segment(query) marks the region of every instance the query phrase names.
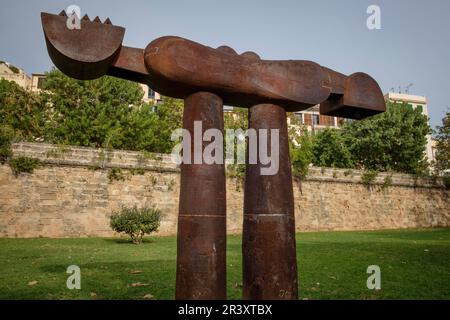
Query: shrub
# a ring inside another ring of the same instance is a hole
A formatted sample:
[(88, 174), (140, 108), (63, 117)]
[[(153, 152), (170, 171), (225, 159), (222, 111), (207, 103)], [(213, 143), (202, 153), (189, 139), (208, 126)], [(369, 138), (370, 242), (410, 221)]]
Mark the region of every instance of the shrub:
[(444, 185), (447, 190), (450, 190), (450, 175), (447, 175), (443, 177), (443, 181)]
[(5, 125), (1, 125), (0, 128), (0, 164), (4, 164), (12, 155), (11, 144), (11, 142), (14, 137), (14, 133), (13, 129), (9, 126)]
[(142, 239), (145, 234), (149, 234), (155, 231), (157, 231), (160, 225), (161, 215), (160, 211), (154, 208), (139, 208), (135, 207), (124, 207), (118, 212), (113, 213), (110, 219), (110, 225), (113, 230), (120, 233), (122, 232), (130, 236), (133, 243), (138, 244), (142, 243)]
[(361, 177), (362, 183), (366, 186), (370, 188), (371, 185), (374, 184), (376, 179), (378, 175), (378, 171), (374, 170), (365, 170)]
[(109, 171), (108, 176), (109, 182), (111, 183), (114, 181), (124, 181), (125, 179), (125, 178), (121, 169), (119, 168), (113, 168)]
[(34, 169), (38, 168), (41, 164), (40, 160), (38, 159), (26, 157), (16, 157), (18, 158), (13, 158), (9, 160), (9, 164), (14, 175), (17, 176), (21, 173), (33, 173)]
[(388, 174), (384, 179), (381, 189), (384, 190), (391, 186), (392, 184), (392, 174)]
[(309, 167), (313, 160), (313, 149), (314, 141), (312, 136), (305, 130), (303, 130), (302, 134), (299, 138), (298, 147), (293, 145), (293, 143), (290, 143), (290, 154), (293, 170), (293, 176), (301, 180), (305, 179), (309, 171)]

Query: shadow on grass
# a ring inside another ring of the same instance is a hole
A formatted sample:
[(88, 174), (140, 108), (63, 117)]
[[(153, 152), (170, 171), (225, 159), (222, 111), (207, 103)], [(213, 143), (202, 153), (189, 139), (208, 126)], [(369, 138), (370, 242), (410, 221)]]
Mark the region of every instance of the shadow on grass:
[(149, 244), (156, 243), (156, 241), (152, 238), (143, 238), (143, 239), (141, 244), (134, 244), (130, 238), (103, 238), (104, 241), (112, 243), (122, 244), (126, 244), (133, 245), (137, 246), (145, 244)]
[[(66, 274), (67, 264), (51, 264), (42, 266), (38, 269), (47, 276), (40, 280), (36, 288), (32, 288), (26, 286), (13, 288), (8, 293), (8, 297), (19, 297), (29, 299), (142, 299), (146, 295), (150, 295), (156, 299), (173, 299), (175, 290), (176, 264), (175, 259), (161, 259), (159, 260), (143, 260), (123, 262), (94, 262), (82, 263), (78, 265), (81, 271), (81, 290), (69, 290), (66, 286), (66, 282), (70, 274)], [(39, 290), (40, 292), (33, 292), (33, 289)], [(93, 291), (96, 296), (91, 296)], [(6, 292), (1, 296), (5, 297)]]
[(379, 231), (373, 231), (365, 232), (364, 235), (368, 237), (382, 239), (387, 239), (409, 241), (440, 241), (438, 240), (450, 241), (450, 228), (434, 228), (432, 229), (412, 229), (414, 230), (406, 229), (387, 230)]

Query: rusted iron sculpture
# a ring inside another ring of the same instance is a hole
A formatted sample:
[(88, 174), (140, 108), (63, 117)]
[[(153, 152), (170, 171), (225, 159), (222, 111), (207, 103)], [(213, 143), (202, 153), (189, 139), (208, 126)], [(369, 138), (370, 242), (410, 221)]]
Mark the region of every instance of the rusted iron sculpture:
[[(163, 95), (185, 100), (183, 127), (193, 135), (195, 121), (203, 121), (203, 131), (213, 128), (223, 131), (223, 104), (249, 108), (249, 127), (256, 129), (280, 129), (279, 172), (271, 176), (261, 176), (259, 164), (247, 164), (244, 201), (243, 254), (243, 294), (245, 299), (298, 299), (295, 236), (294, 207), (286, 118), (286, 112), (303, 110), (320, 103), (320, 114), (356, 119), (360, 119), (385, 111), (385, 102), (378, 84), (368, 74), (358, 73), (347, 76), (309, 61), (296, 60), (282, 61), (262, 60), (256, 53), (248, 52), (238, 55), (232, 48), (225, 46), (214, 49), (183, 38), (171, 36), (156, 39), (144, 49), (122, 46), (125, 29), (111, 24), (108, 18), (103, 24), (98, 17), (91, 21), (86, 15), (81, 21), (80, 29), (70, 30), (66, 27), (67, 15), (64, 11), (58, 15), (42, 13), (42, 22), (49, 55), (57, 67), (66, 74), (77, 79), (87, 80), (109, 75), (146, 84)], [(226, 200), (224, 164), (183, 164), (181, 166), (181, 180), (177, 248), (177, 270), (176, 299), (226, 299)]]

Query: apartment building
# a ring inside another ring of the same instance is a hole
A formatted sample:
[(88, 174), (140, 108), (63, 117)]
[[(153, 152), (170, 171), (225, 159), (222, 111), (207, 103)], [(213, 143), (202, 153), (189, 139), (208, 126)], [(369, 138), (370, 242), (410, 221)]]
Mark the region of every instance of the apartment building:
[(31, 79), (22, 69), (18, 68), (13, 65), (3, 61), (0, 61), (0, 79), (4, 79), (10, 81), (16, 82), (18, 85), (27, 90), (30, 90), (31, 86)]
[(156, 92), (147, 85), (143, 84), (140, 84), (141, 87), (144, 92), (143, 101), (146, 103), (157, 103), (161, 101), (162, 100), (162, 96), (157, 92)]
[(334, 128), (339, 128), (342, 124), (345, 119), (337, 117), (331, 116), (321, 115), (319, 111), (319, 104), (306, 110), (294, 113), (294, 115), (299, 121), (308, 131), (312, 132), (316, 132), (324, 129), (329, 127)]

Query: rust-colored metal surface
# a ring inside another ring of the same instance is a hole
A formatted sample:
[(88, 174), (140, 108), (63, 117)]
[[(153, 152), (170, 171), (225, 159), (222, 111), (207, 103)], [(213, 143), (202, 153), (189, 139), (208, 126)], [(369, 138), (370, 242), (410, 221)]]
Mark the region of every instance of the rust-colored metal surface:
[[(67, 16), (63, 11), (59, 16), (42, 12), (41, 17), (48, 52), (53, 62), (64, 73), (77, 79), (88, 80), (108, 75), (146, 84), (161, 94), (186, 100), (182, 125), (194, 136), (194, 121), (202, 121), (202, 132), (208, 129), (223, 129), (223, 104), (249, 108), (249, 127), (255, 129), (279, 129), (279, 171), (274, 175), (260, 175), (261, 164), (247, 164), (244, 212), (243, 253), (243, 293), (245, 299), (298, 299), (295, 239), (294, 206), (286, 118), (286, 111), (300, 111), (319, 104), (321, 114), (360, 119), (385, 111), (385, 102), (377, 82), (367, 74), (357, 73), (347, 76), (311, 61), (297, 60), (279, 61), (263, 60), (254, 52), (237, 53), (228, 46), (213, 48), (179, 37), (169, 36), (156, 39), (144, 49), (127, 47), (122, 44), (125, 29), (111, 24), (108, 18), (103, 24), (98, 17), (92, 21), (86, 16), (82, 19), (79, 30), (66, 28)], [(177, 246), (176, 299), (226, 299), (226, 218), (225, 169), (223, 164), (202, 164), (182, 163), (181, 168), (181, 182)], [(195, 149), (191, 139), (191, 150)]]
[(162, 37), (153, 41), (144, 49), (131, 48), (121, 45), (125, 30), (109, 23), (101, 23), (99, 19), (91, 22), (88, 18), (81, 20), (81, 30), (69, 30), (66, 26), (67, 17), (65, 13), (58, 15), (42, 13), (42, 22), (49, 54), (56, 66), (65, 73), (78, 79), (87, 80), (107, 74), (147, 84), (156, 91), (168, 96), (184, 99), (189, 95), (201, 91), (211, 92), (220, 96), (225, 104), (249, 108), (254, 105), (268, 103), (279, 105), (289, 111), (300, 111), (323, 102), (322, 114), (341, 116), (359, 119), (385, 111), (384, 99), (378, 84), (368, 74), (356, 73), (349, 77), (310, 61), (300, 60), (277, 61), (261, 59), (256, 53), (248, 52), (239, 55), (231, 48), (224, 46), (215, 49), (183, 38), (171, 36)]
[[(269, 133), (271, 129), (279, 129), (279, 172), (274, 175), (261, 175), (260, 170), (262, 166), (260, 161), (256, 164), (250, 164), (247, 160), (244, 200), (243, 250), (243, 295), (244, 299), (260, 300), (275, 299), (289, 300), (298, 299), (294, 209), (293, 192), (288, 140), (286, 112), (282, 107), (276, 105), (262, 104), (249, 108), (249, 128), (258, 130), (267, 129)], [(272, 141), (268, 137), (268, 144)]]
[[(191, 152), (191, 164), (181, 163), (181, 182), (178, 225), (177, 256), (176, 299), (226, 299), (226, 198), (225, 169), (224, 164), (194, 164), (194, 152)], [(194, 138), (194, 121), (202, 121), (202, 134), (209, 129), (218, 129), (223, 132), (223, 108), (222, 99), (213, 93), (199, 92), (186, 97), (183, 119), (183, 126)], [(201, 153), (209, 143), (204, 142), (201, 148)], [(193, 138), (191, 139), (191, 150), (195, 150)]]

